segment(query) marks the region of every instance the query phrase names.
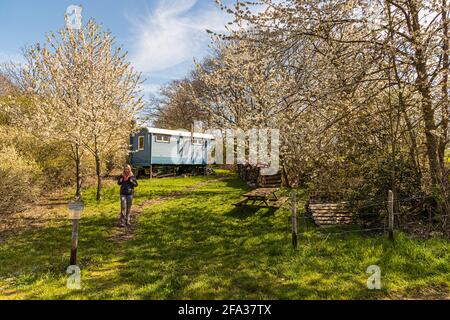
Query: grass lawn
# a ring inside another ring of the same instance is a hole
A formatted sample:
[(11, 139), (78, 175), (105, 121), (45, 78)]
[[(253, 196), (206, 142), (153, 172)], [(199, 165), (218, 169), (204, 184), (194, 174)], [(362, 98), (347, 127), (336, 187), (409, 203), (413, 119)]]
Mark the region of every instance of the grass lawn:
[[(291, 248), (288, 218), (290, 214), (286, 208), (280, 210), (237, 208), (232, 206), (247, 189), (246, 185), (230, 173), (226, 179), (211, 182), (181, 197), (163, 202), (145, 209), (140, 217), (135, 236), (130, 241), (115, 242), (110, 239), (119, 208), (118, 187), (105, 188), (101, 205), (94, 201), (94, 189), (85, 193), (86, 210), (80, 223), (79, 264), (82, 271), (82, 290), (70, 290), (66, 287), (68, 259), (70, 251), (71, 221), (55, 222), (0, 243), (0, 299), (265, 299), (369, 299), (402, 298), (450, 298), (450, 241), (442, 239), (413, 240), (398, 232), (395, 244), (391, 244), (385, 236), (353, 234), (325, 236), (329, 232), (337, 232), (302, 224), (302, 234), (297, 251)], [(137, 204), (181, 190), (212, 178), (208, 177), (141, 180), (136, 199)], [(365, 272), (370, 265), (378, 265), (382, 271), (381, 290), (368, 290), (366, 284), (369, 275)]]

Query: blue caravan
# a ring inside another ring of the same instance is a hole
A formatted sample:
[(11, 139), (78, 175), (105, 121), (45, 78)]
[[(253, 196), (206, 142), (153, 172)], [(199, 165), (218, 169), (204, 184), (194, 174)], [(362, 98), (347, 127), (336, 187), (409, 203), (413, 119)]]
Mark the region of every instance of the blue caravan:
[(130, 142), (131, 149), (130, 158), (131, 164), (139, 175), (144, 174), (149, 175), (162, 168), (172, 168), (173, 172), (178, 171), (183, 171), (205, 169), (208, 164), (212, 162), (211, 152), (214, 141), (214, 136), (207, 134), (152, 128), (143, 128), (138, 133), (131, 135)]

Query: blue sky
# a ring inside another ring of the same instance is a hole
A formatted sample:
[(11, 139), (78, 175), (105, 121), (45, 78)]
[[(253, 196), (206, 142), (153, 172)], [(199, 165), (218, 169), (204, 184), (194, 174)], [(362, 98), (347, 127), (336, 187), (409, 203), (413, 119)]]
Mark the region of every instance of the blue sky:
[(83, 23), (89, 19), (93, 18), (116, 37), (117, 44), (122, 44), (129, 53), (129, 58), (135, 67), (144, 74), (146, 80), (144, 90), (148, 92), (156, 92), (161, 85), (175, 79), (183, 78), (189, 72), (193, 65), (193, 58), (200, 59), (208, 54), (208, 46), (210, 39), (205, 30), (209, 29), (220, 32), (224, 32), (226, 23), (231, 20), (230, 16), (220, 10), (213, 0), (74, 0), (70, 1), (62, 0), (0, 0), (0, 63), (10, 60), (17, 62), (21, 62), (21, 49), (38, 42), (43, 43), (47, 32), (57, 30), (64, 26), (64, 15), (68, 7), (73, 4), (82, 6)]

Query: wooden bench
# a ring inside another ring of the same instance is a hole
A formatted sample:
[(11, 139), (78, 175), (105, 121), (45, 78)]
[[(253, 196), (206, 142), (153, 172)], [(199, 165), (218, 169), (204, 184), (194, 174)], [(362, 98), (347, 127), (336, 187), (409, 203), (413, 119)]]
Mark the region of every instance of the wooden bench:
[(280, 198), (273, 204), (272, 205), (273, 208), (279, 209), (290, 199), (287, 197), (282, 197)]
[(239, 207), (244, 205), (248, 202), (248, 198), (244, 198), (242, 199), (236, 203), (233, 204), (234, 206)]
[[(234, 204), (236, 206), (241, 206), (248, 205), (248, 202), (251, 201), (251, 204), (248, 206), (252, 206), (265, 207), (279, 209), (288, 199), (288, 197), (284, 197), (280, 198), (277, 197), (276, 192), (280, 189), (276, 188), (259, 188), (245, 194), (243, 199)], [(257, 206), (256, 203), (261, 203)]]

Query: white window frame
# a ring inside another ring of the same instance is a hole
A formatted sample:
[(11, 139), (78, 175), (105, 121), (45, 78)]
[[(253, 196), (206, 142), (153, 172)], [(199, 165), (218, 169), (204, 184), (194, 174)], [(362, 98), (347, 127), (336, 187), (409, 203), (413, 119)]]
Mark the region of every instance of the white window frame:
[[(155, 134), (155, 142), (158, 143), (167, 143), (169, 144), (171, 140), (171, 136), (169, 135)], [(165, 138), (161, 139), (163, 137), (168, 137), (168, 141), (164, 140), (164, 139)]]
[[(145, 136), (138, 136), (138, 151), (141, 151), (145, 150)], [(141, 140), (142, 142), (143, 147), (141, 149)]]
[(202, 138), (194, 138), (193, 141), (193, 145), (203, 145), (204, 141)]

